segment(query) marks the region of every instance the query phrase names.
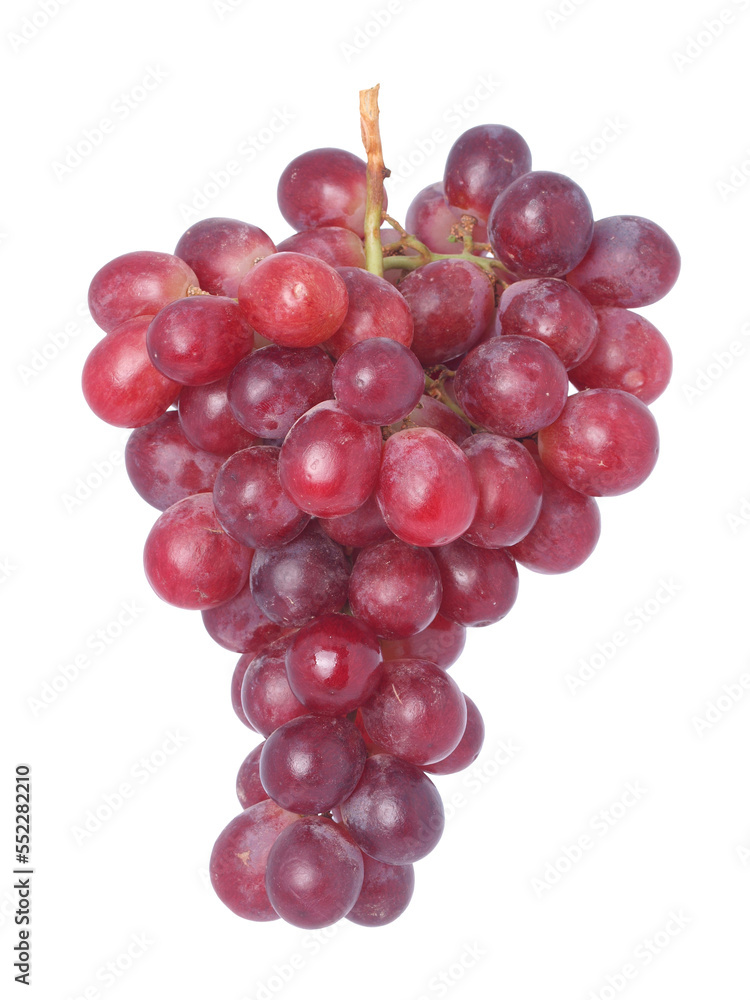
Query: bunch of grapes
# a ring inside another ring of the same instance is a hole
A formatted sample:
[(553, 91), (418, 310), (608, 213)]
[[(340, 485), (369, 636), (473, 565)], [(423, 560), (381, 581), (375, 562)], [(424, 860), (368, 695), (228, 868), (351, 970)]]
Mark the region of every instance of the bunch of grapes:
[(91, 314), (106, 334), (85, 361), (83, 394), (96, 414), (115, 426), (134, 428), (126, 449), (127, 471), (137, 492), (161, 512), (145, 543), (145, 572), (157, 595), (177, 607), (201, 611), (207, 631), (220, 645), (241, 655), (232, 679), (232, 705), (241, 722), (263, 738), (238, 769), (237, 792), (242, 809), (217, 838), (210, 864), (213, 887), (230, 910), (253, 921), (282, 918), (302, 928), (324, 927), (343, 917), (364, 925), (386, 924), (405, 910), (414, 889), (414, 864), (437, 846), (445, 816), (432, 776), (457, 772), (475, 761), (483, 743), (483, 717), (447, 671), (463, 650), (466, 629), (502, 620), (517, 599), (519, 564), (539, 573), (569, 572), (591, 555), (600, 533), (597, 497), (627, 493), (645, 480), (658, 458), (658, 433), (649, 406), (670, 380), (671, 354), (664, 338), (648, 320), (630, 310), (659, 300), (677, 280), (680, 255), (662, 228), (636, 215), (594, 220), (585, 192), (566, 175), (531, 168), (530, 150), (520, 134), (502, 125), (478, 126), (461, 135), (448, 154), (443, 181), (421, 191), (408, 208), (405, 228), (386, 214), (383, 162), (371, 93), (364, 93), (363, 129), (369, 162), (341, 149), (317, 149), (301, 154), (283, 171), (278, 188), (279, 209), (296, 232), (277, 245), (257, 226), (226, 218), (206, 219), (182, 234), (174, 253), (131, 252), (106, 264), (93, 278), (89, 299)]

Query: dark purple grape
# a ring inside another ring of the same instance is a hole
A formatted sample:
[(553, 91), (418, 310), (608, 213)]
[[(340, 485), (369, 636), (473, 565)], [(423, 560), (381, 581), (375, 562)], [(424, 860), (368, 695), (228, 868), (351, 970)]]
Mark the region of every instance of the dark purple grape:
[(449, 203), (483, 220), (487, 220), (495, 200), (512, 182), (531, 169), (531, 151), (522, 136), (509, 127), (495, 124), (487, 124), (474, 127), (462, 133), (450, 149), (445, 166), (444, 181), (445, 195)]
[(178, 411), (181, 427), (187, 439), (197, 447), (215, 454), (226, 456), (256, 443), (256, 438), (241, 426), (235, 419), (229, 405), (227, 394), (229, 376), (207, 385), (185, 387), (181, 390), (178, 400)]
[(584, 361), (568, 373), (571, 382), (577, 389), (608, 388), (619, 389), (630, 393), (648, 405), (660, 396), (668, 384), (672, 373), (672, 355), (668, 343), (655, 326), (642, 316), (619, 307), (604, 307), (597, 310), (599, 333), (593, 350)]
[(388, 425), (407, 416), (417, 404), (424, 392), (425, 384), (424, 372), (418, 359), (406, 346), (388, 338), (372, 338), (353, 345), (344, 352), (336, 363), (333, 374), (333, 389), (337, 402), (350, 415), (364, 424)]
[(577, 267), (567, 275), (567, 280), (583, 294), (595, 306), (641, 307), (656, 302), (669, 292), (675, 283), (680, 272), (680, 256), (676, 246), (666, 232), (650, 220), (635, 216), (614, 216), (599, 220), (595, 224), (592, 242), (586, 254)]
[(591, 243), (593, 232), (593, 216), (588, 199), (579, 185), (565, 175), (547, 171), (533, 171), (520, 176), (495, 200), (488, 221), (489, 240), (495, 255), (510, 272), (520, 278), (543, 277), (562, 277), (582, 261)]
[(341, 820), (362, 851), (377, 860), (390, 864), (411, 864), (423, 858), (433, 850), (442, 835), (445, 819), (441, 799), (433, 783), (417, 766), (385, 753), (369, 757), (355, 792), (340, 805)]
[(300, 349), (271, 345), (259, 349), (239, 363), (229, 379), (228, 392), (229, 403), (235, 417), (244, 428), (261, 438), (280, 439), (284, 438), (296, 420), (317, 403), (333, 398), (332, 382), (333, 364), (328, 356), (318, 347)]
[(413, 271), (400, 283), (399, 288), (407, 302), (414, 320), (414, 334), (411, 349), (423, 365), (427, 366), (447, 361), (465, 353), (478, 342), (492, 316), (494, 308), (494, 294), (492, 284), (486, 272), (470, 262), (461, 260), (439, 260), (427, 264)]
[(362, 854), (347, 831), (327, 818), (316, 816), (307, 816), (290, 825), (276, 840), (268, 856), (266, 876), (266, 886), (268, 897), (277, 913), (286, 921), (296, 926), (308, 929), (325, 927), (344, 917), (355, 903), (363, 885), (364, 869)]
[(270, 621), (259, 609), (248, 584), (233, 598), (214, 608), (207, 609), (202, 612), (203, 623), (210, 636), (220, 645), (235, 652), (250, 654), (251, 659), (272, 642), (286, 633), (286, 629)]
[(278, 471), (279, 449), (271, 446), (256, 446), (235, 453), (221, 466), (213, 490), (213, 498), (218, 520), (229, 535), (250, 548), (269, 548), (286, 543), (299, 535), (310, 520), (310, 516), (299, 509), (282, 488)]
[(232, 675), (230, 692), (232, 707), (238, 719), (248, 728), (252, 731), (256, 732), (255, 728), (246, 715), (242, 706), (241, 694), (242, 684), (248, 665), (254, 657), (243, 657), (238, 660)]
[(271, 798), (285, 809), (302, 814), (317, 814), (326, 812), (348, 797), (356, 786), (362, 773), (367, 756), (363, 740), (354, 723), (345, 718), (320, 715), (306, 715), (294, 719), (279, 727), (266, 739), (260, 761), (260, 776), (263, 787)]
[(592, 350), (597, 334), (597, 320), (593, 309), (585, 297), (565, 281), (557, 278), (533, 278), (516, 282), (505, 289), (499, 300), (496, 319), (496, 333), (504, 335), (516, 335), (533, 337), (543, 342), (553, 350), (567, 370), (579, 364)]
[(495, 338), (474, 348), (459, 365), (454, 385), (459, 404), (470, 419), (496, 433), (511, 438), (528, 436), (551, 423), (559, 416), (567, 398), (568, 378), (561, 361), (547, 345), (531, 337), (505, 336)]
[(428, 550), (407, 545), (395, 537), (364, 548), (357, 557), (349, 582), (349, 601), (354, 615), (366, 622), (378, 636), (389, 639), (402, 639), (416, 634), (428, 626), (438, 612), (442, 596), (440, 574), (434, 559)]
[(177, 411), (169, 410), (155, 421), (134, 430), (129, 437), (125, 450), (125, 464), (129, 479), (136, 490), (148, 503), (162, 511), (183, 498), (197, 493), (210, 492), (223, 458), (197, 448), (188, 441), (180, 426)]
[(403, 913), (411, 900), (413, 894), (415, 881), (413, 864), (391, 865), (375, 860), (364, 853), (364, 879), (361, 891), (357, 901), (346, 916), (349, 921), (365, 926), (382, 926), (391, 922)]
[(350, 567), (343, 550), (313, 523), (291, 542), (273, 549), (256, 550), (252, 563), (250, 576), (253, 595), (258, 605), (270, 620), (283, 626), (301, 626), (318, 615), (339, 611), (346, 602)]
[(518, 574), (514, 561), (505, 549), (491, 549), (476, 547), (460, 538), (451, 543), (432, 550), (440, 572), (443, 586), (443, 597), (440, 608), (441, 615), (464, 626), (485, 626), (501, 620), (509, 612), (516, 600), (518, 591)]
[(217, 217), (201, 220), (190, 227), (181, 237), (175, 250), (175, 255), (185, 261), (195, 272), (201, 289), (214, 295), (237, 298), (240, 281), (258, 260), (275, 252), (276, 248), (266, 233), (256, 226), (234, 219)]
[(574, 489), (591, 496), (613, 496), (628, 492), (642, 484), (654, 468), (659, 453), (659, 437), (655, 420), (645, 404), (629, 393), (621, 390), (604, 388), (584, 391), (570, 396), (559, 418), (538, 434), (539, 457), (552, 474)]

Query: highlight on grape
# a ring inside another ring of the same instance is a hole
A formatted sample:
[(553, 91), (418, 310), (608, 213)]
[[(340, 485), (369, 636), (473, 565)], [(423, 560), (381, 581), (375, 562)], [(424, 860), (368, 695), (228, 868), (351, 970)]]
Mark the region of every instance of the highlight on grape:
[(402, 223), (390, 214), (375, 87), (359, 96), (366, 159), (332, 146), (301, 152), (280, 174), (277, 204), (294, 233), (271, 237), (255, 224), (232, 218), (204, 218), (179, 236), (174, 253), (151, 250), (126, 253), (101, 267), (88, 291), (91, 315), (103, 332), (83, 366), (83, 394), (97, 417), (129, 431), (124, 463), (134, 488), (159, 514), (145, 542), (144, 568), (154, 592), (176, 607), (199, 611), (210, 637), (238, 658), (228, 686), (232, 708), (255, 744), (238, 769), (239, 811), (218, 835), (210, 859), (210, 883), (227, 908), (251, 921), (282, 919), (304, 929), (327, 928), (343, 918), (368, 926), (387, 924), (405, 911), (415, 889), (415, 865), (437, 846), (447, 818), (438, 788), (441, 776), (481, 765), (484, 728), (481, 711), (448, 672), (463, 650), (467, 628), (493, 625), (511, 612), (526, 574), (571, 572), (592, 554), (601, 532), (597, 497), (626, 494), (647, 480), (658, 458), (660, 436), (650, 407), (669, 383), (673, 363), (666, 339), (638, 310), (664, 297), (676, 282), (681, 264), (676, 246), (660, 225), (634, 214), (598, 218), (578, 182), (536, 164), (522, 134), (503, 124), (478, 125), (460, 134), (449, 150), (443, 175), (415, 196)]

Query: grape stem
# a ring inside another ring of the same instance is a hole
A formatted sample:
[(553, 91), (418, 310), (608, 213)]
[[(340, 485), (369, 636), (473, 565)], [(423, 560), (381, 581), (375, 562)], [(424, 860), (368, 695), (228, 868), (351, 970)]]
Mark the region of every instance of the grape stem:
[(378, 85), (359, 92), (361, 134), (367, 157), (365, 227), (365, 253), (367, 270), (378, 276), (383, 277), (383, 258), (380, 231), (382, 221), (383, 185), (384, 179), (390, 175), (390, 171), (385, 167), (379, 126)]
[(434, 379), (425, 373), (425, 393), (440, 401), (456, 414), (460, 419), (475, 431), (482, 430), (481, 426), (471, 422), (464, 412), (454, 400), (450, 396), (445, 389), (444, 382), (445, 378), (456, 374), (446, 369), (439, 378)]

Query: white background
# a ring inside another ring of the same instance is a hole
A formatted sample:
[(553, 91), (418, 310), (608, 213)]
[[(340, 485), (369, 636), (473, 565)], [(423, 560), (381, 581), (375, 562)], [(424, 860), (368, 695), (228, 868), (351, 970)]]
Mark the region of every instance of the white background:
[[(45, 0), (50, 18), (31, 0), (11, 0), (2, 10), (2, 187), (0, 261), (4, 285), (2, 388), (4, 467), (1, 597), (4, 633), (0, 866), (0, 989), (45, 1000), (210, 997), (225, 1000), (356, 996), (358, 1000), (491, 997), (565, 1000), (748, 997), (747, 894), (750, 883), (749, 712), (747, 634), (750, 491), (747, 450), (750, 307), (747, 302), (750, 130), (746, 114), (750, 3), (715, 0), (540, 0), (457, 3), (395, 0), (380, 26), (387, 0), (326, 3), (188, 0)], [(650, 480), (635, 493), (602, 502), (602, 541), (584, 568), (557, 579), (523, 572), (518, 603), (506, 621), (474, 634), (454, 675), (484, 712), (488, 732), (484, 755), (470, 773), (440, 780), (451, 816), (441, 845), (417, 867), (417, 890), (408, 914), (390, 927), (370, 931), (347, 923), (317, 937), (281, 923), (251, 925), (226, 911), (206, 883), (207, 862), (214, 839), (237, 811), (234, 773), (253, 743), (231, 711), (227, 689), (236, 657), (210, 642), (197, 615), (164, 606), (150, 591), (140, 566), (143, 541), (156, 515), (131, 489), (121, 462), (126, 433), (98, 422), (80, 398), (80, 369), (98, 335), (84, 307), (89, 279), (108, 259), (134, 249), (171, 250), (190, 221), (225, 214), (262, 226), (277, 242), (289, 234), (274, 202), (277, 178), (288, 161), (306, 149), (331, 144), (359, 152), (357, 90), (379, 81), (386, 161), (401, 179), (391, 186), (390, 210), (402, 220), (412, 194), (441, 177), (446, 150), (462, 129), (487, 121), (510, 124), (528, 139), (536, 167), (567, 172), (585, 187), (598, 217), (627, 212), (654, 218), (683, 251), (683, 273), (672, 295), (644, 312), (668, 337), (675, 354), (675, 381), (653, 408), (662, 432), (662, 457)], [(12, 778), (18, 761), (33, 767), (33, 986), (27, 991), (14, 983)], [(105, 117), (114, 127), (71, 169), (54, 168)], [(598, 667), (574, 695), (565, 679), (593, 658)], [(110, 797), (111, 817), (90, 835), (80, 828)], [(627, 640), (610, 660), (595, 654), (620, 630)], [(83, 501), (70, 504), (80, 479), (100, 483)], [(233, 159), (239, 165), (223, 191), (210, 186)], [(127, 603), (138, 610), (124, 629), (116, 624)], [(95, 633), (103, 627), (109, 644), (97, 655)], [(207, 188), (205, 208), (185, 210)]]

